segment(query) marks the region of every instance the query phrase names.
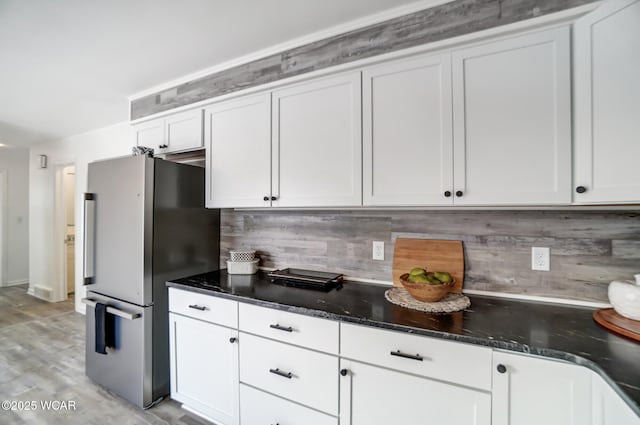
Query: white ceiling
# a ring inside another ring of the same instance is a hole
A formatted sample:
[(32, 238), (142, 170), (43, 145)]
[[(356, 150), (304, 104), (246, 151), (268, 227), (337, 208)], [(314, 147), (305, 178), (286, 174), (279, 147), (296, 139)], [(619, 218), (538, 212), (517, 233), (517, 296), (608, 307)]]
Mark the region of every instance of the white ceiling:
[[(123, 121), (128, 119), (128, 96), (159, 84), (289, 40), (368, 15), (411, 3), (416, 0), (105, 0), (0, 0), (0, 142), (14, 147), (58, 139)], [(421, 0), (422, 5), (430, 0)]]

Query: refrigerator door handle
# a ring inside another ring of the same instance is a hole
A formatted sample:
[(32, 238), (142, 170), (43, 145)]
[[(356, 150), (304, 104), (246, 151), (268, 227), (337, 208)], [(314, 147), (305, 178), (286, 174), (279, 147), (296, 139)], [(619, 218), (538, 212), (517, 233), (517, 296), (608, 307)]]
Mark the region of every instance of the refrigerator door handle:
[[(136, 313), (130, 313), (108, 306), (106, 310), (108, 314), (109, 313), (123, 318), (129, 320), (133, 320), (142, 316)], [(82, 298), (81, 302), (91, 307), (95, 307), (96, 301), (92, 299), (88, 298)]]
[(94, 284), (95, 238), (95, 194), (91, 193), (84, 193), (84, 225), (83, 266), (83, 285)]

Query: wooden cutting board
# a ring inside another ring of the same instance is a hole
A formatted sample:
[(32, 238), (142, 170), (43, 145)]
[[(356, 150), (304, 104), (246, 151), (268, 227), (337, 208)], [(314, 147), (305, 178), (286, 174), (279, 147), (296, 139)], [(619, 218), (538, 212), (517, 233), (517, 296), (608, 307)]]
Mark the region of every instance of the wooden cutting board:
[(456, 282), (451, 292), (457, 293), (461, 293), (464, 281), (464, 254), (462, 241), (456, 240), (438, 240), (418, 239), (398, 238), (395, 243), (393, 263), (393, 284), (396, 286), (402, 286), (399, 278), (401, 274), (408, 273), (413, 267), (420, 267), (425, 268), (429, 271), (435, 271), (448, 272), (452, 275)]
[(631, 339), (640, 343), (640, 321), (638, 321), (626, 318), (620, 315), (612, 308), (607, 308), (605, 309), (600, 309), (594, 312), (593, 315), (594, 320), (600, 325), (606, 329), (612, 332)]

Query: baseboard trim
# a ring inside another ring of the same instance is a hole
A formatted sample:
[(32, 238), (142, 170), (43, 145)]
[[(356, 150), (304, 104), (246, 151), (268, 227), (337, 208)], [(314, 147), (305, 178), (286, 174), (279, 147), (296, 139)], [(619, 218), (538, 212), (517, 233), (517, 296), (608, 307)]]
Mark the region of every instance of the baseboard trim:
[(13, 286), (28, 284), (30, 280), (26, 279), (16, 279), (18, 280), (14, 280), (5, 282), (4, 286), (6, 287)]

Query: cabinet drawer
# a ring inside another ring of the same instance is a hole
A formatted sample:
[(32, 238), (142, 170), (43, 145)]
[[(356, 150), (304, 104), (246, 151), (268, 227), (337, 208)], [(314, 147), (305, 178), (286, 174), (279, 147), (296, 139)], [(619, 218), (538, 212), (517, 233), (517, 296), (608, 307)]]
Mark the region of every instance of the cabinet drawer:
[(241, 425), (261, 425), (268, 424), (291, 425), (299, 424), (310, 425), (338, 425), (337, 418), (333, 417), (305, 407), (245, 385), (240, 385), (241, 412)]
[(238, 302), (202, 294), (173, 288), (169, 288), (169, 311), (190, 317), (229, 327), (238, 328)]
[(339, 363), (337, 357), (262, 338), (240, 332), (240, 381), (266, 391), (314, 408), (333, 415), (338, 415), (338, 393)]
[(291, 313), (242, 303), (239, 307), (239, 324), (240, 330), (246, 332), (304, 347), (337, 355), (339, 348), (339, 326), (338, 322)]
[(487, 390), (491, 390), (492, 362), (492, 350), (488, 348), (398, 332), (382, 330), (343, 323), (341, 327), (341, 356), (410, 373), (432, 378)]

